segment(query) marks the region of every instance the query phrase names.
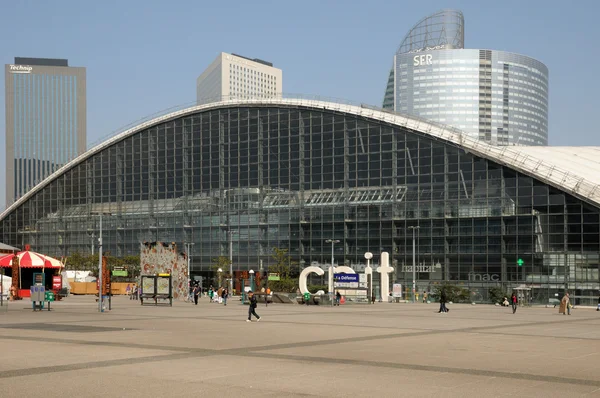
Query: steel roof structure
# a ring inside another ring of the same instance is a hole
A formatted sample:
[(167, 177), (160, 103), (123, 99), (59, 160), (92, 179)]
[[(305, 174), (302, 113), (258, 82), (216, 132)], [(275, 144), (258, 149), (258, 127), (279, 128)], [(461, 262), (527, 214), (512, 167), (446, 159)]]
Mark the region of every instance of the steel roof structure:
[(417, 117), (402, 115), (385, 111), (369, 106), (299, 97), (290, 98), (282, 97), (235, 99), (222, 98), (215, 102), (188, 107), (158, 116), (137, 124), (93, 147), (64, 166), (33, 188), (26, 194), (0, 214), (0, 220), (5, 217), (67, 171), (94, 155), (130, 136), (161, 123), (204, 111), (232, 107), (290, 107), (344, 113), (409, 129), (437, 140), (453, 144), (472, 154), (508, 167), (539, 180), (600, 207), (600, 147), (557, 147), (493, 146), (470, 137), (455, 128), (436, 124)]

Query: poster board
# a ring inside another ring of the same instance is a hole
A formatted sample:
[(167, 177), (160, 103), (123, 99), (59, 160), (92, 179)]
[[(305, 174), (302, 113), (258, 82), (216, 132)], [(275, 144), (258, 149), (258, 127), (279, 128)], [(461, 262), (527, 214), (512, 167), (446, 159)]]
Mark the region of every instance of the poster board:
[(394, 283), (393, 285), (392, 296), (395, 298), (402, 298), (402, 285), (398, 283)]
[(171, 281), (170, 277), (164, 276), (158, 276), (156, 280), (156, 293), (159, 295), (170, 295), (170, 281)]
[(143, 294), (155, 294), (155, 285), (156, 277), (153, 275), (142, 275), (141, 278), (142, 291), (140, 292)]

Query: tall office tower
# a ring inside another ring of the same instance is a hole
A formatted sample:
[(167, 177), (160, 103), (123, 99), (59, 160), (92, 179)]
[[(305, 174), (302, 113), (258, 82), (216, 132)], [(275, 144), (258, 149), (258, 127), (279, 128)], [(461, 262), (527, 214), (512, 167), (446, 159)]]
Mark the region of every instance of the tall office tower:
[(282, 70), (274, 67), (272, 63), (258, 59), (251, 59), (235, 54), (221, 53), (197, 79), (197, 100), (198, 104), (217, 101), (223, 99), (256, 98), (268, 98), (282, 94)]
[(548, 69), (543, 63), (527, 56), (503, 51), (464, 48), (464, 18), (460, 11), (444, 10), (422, 19), (411, 29), (402, 42), (394, 57), (393, 67), (389, 75), (383, 103), (384, 108), (400, 113), (418, 116), (428, 120), (458, 128), (472, 137), (496, 145), (548, 145)]
[(16, 57), (14, 64), (5, 65), (6, 147), (6, 205), (8, 206), (53, 172), (86, 150), (86, 69), (82, 67), (69, 67), (67, 59), (22, 58)]

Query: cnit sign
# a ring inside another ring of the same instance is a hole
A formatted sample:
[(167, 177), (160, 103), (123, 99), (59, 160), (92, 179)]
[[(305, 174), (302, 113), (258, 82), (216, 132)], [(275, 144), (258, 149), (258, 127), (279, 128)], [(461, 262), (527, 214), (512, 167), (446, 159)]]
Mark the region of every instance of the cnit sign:
[(421, 55), (418, 55), (413, 57), (413, 66), (433, 65), (432, 64), (432, 54), (425, 54)]
[(31, 66), (23, 65), (9, 65), (9, 69), (11, 73), (29, 73), (31, 72), (33, 68)]

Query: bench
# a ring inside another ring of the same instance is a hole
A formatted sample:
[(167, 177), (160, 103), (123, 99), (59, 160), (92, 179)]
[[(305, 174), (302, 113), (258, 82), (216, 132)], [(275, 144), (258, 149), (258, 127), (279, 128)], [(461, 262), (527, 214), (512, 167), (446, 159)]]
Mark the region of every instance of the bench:
[[(141, 293), (140, 298), (141, 305), (144, 305), (144, 300), (147, 299), (154, 300), (154, 303), (146, 303), (149, 304), (154, 304), (155, 306), (162, 305), (167, 305), (172, 306), (172, 299), (173, 298), (168, 295), (160, 294), (142, 294)], [(168, 302), (165, 302), (159, 303), (158, 300), (164, 300), (162, 301), (168, 300)]]

